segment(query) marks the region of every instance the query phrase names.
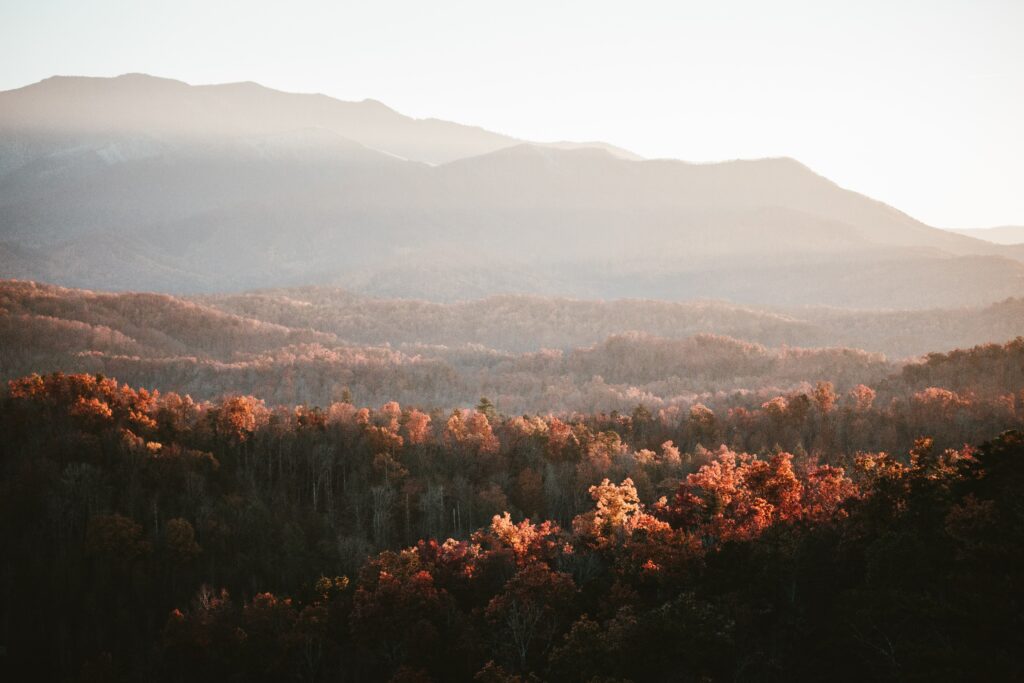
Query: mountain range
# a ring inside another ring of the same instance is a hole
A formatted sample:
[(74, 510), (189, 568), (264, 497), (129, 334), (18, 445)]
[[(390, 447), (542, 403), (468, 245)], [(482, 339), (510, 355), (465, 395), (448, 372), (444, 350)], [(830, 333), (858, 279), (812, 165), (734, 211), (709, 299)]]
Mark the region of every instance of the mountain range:
[(533, 143), (452, 122), (408, 118), (373, 100), (346, 103), (326, 96), (283, 93), (251, 83), (199, 86), (138, 74), (110, 78), (57, 77), (0, 94), (0, 275), (79, 287), (206, 294), (302, 285), (332, 285), (368, 295), (454, 301), (505, 293), (594, 298), (722, 299), (748, 304), (899, 309), (981, 305), (1024, 294), (1024, 245), (1002, 245), (928, 226), (889, 206), (840, 187), (794, 160), (783, 158), (697, 164), (665, 159), (644, 159), (606, 143)]

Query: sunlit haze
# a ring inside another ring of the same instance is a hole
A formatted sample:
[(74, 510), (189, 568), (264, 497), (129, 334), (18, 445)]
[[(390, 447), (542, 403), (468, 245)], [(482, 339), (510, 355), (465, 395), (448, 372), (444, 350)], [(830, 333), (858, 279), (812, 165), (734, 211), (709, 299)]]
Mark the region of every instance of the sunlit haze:
[(0, 670), (12, 681), (451, 683), (734, 681), (1024, 681), (1020, 626), (1024, 580), (1024, 0), (547, 2), (0, 0)]
[(56, 74), (107, 76), (138, 71), (199, 84), (250, 80), (285, 91), (320, 92), (345, 100), (376, 99), (407, 115), (453, 120), (532, 140), (604, 140), (647, 156), (703, 161), (774, 156), (792, 156), (835, 182), (888, 203), (929, 224), (948, 228), (1024, 223), (1024, 20), (1024, 3), (1014, 0), (943, 2), (515, 2), (207, 2), (184, 0), (172, 3), (37, 1), (1, 0), (0, 5), (0, 90), (17, 88)]

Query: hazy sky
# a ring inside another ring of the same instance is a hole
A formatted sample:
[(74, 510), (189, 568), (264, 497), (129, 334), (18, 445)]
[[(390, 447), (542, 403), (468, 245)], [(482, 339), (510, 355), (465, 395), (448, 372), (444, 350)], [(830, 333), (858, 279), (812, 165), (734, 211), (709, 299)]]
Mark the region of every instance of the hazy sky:
[(785, 155), (796, 158), (842, 185), (876, 197), (936, 226), (975, 227), (1024, 221), (1024, 0), (831, 1), (597, 2), (437, 0), (343, 2), (170, 0), (0, 0), (0, 90), (18, 87), (54, 74), (107, 75), (143, 72), (199, 83), (251, 80), (282, 90), (325, 93), (344, 99), (377, 98), (405, 114), (451, 119), (534, 140), (603, 139), (652, 157), (663, 156), (698, 161)]

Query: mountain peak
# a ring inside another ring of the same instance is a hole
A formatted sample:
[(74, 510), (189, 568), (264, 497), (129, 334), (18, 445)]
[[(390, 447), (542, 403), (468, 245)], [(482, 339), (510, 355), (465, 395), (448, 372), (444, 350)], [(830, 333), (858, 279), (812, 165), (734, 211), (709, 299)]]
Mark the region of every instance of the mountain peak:
[(143, 73), (128, 73), (113, 77), (58, 76), (17, 90), (0, 92), (0, 130), (15, 130), (63, 136), (68, 133), (143, 135), (157, 137), (210, 139), (270, 135), (311, 128), (329, 129), (360, 144), (405, 159), (436, 164), (492, 151), (514, 142), (512, 138), (478, 128), (447, 122), (423, 122), (400, 114), (377, 100), (343, 101), (325, 95), (282, 92), (251, 81), (222, 84), (196, 85)]
[(128, 72), (115, 77), (111, 80), (122, 81), (155, 82), (174, 83), (188, 85), (183, 81), (162, 77), (155, 76), (142, 72)]

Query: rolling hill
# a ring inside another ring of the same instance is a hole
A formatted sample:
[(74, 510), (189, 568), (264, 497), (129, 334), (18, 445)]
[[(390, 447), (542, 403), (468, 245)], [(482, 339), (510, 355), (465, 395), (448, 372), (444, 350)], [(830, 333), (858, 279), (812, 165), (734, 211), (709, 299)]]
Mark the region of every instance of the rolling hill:
[[(828, 380), (844, 391), (859, 383), (875, 384), (900, 367), (896, 359), (1024, 335), (1024, 300), (1010, 300), (986, 308), (884, 313), (830, 309), (774, 310), (718, 302), (594, 301), (507, 296), (453, 304), (370, 298), (333, 289), (307, 288), (186, 299), (162, 294), (98, 292), (9, 280), (0, 282), (0, 380), (49, 371), (102, 373), (160, 389), (210, 399), (230, 392), (255, 393), (274, 403), (329, 404), (349, 390), (362, 401), (375, 404), (392, 399), (427, 407), (471, 405), (484, 394), (508, 412), (631, 409), (639, 402), (659, 407), (735, 392), (772, 393)], [(984, 377), (988, 393), (1003, 389), (1011, 375), (1001, 369), (995, 376), (974, 368), (967, 374)], [(958, 387), (954, 371), (946, 370), (945, 384)]]

